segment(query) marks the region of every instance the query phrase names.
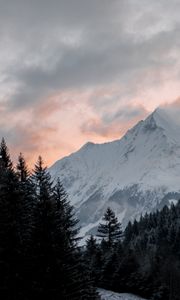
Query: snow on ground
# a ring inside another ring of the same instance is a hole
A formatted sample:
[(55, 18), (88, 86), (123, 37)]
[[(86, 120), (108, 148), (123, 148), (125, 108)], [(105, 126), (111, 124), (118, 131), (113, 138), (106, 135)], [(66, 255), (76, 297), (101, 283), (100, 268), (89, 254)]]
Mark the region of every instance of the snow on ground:
[(145, 299), (138, 297), (134, 295), (124, 293), (120, 294), (118, 293), (114, 293), (114, 292), (101, 289), (98, 290), (98, 291), (101, 297), (101, 300), (145, 300)]
[(169, 202), (170, 206), (172, 204), (176, 205), (178, 202), (178, 200), (174, 199), (170, 199)]

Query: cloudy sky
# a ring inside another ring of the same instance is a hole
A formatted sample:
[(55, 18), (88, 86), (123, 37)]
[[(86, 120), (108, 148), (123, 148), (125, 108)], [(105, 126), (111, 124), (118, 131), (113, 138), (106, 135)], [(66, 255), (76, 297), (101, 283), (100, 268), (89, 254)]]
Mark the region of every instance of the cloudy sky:
[(133, 125), (139, 120), (144, 118), (158, 106), (176, 101), (180, 95), (180, 0), (68, 0), (0, 0), (0, 135), (5, 137), (14, 159), (21, 150), (30, 163), (36, 160), (38, 154), (42, 154), (48, 165), (65, 155), (77, 150), (83, 144), (88, 141), (103, 142), (119, 138)]

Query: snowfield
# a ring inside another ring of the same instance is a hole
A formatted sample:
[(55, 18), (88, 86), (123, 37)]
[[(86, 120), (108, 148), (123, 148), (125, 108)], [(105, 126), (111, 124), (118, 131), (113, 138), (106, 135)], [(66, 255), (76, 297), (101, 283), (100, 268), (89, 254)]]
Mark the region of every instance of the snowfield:
[(101, 289), (98, 290), (98, 291), (101, 297), (101, 300), (145, 300), (145, 299), (138, 297), (134, 295), (124, 293), (122, 294), (114, 293), (114, 292)]

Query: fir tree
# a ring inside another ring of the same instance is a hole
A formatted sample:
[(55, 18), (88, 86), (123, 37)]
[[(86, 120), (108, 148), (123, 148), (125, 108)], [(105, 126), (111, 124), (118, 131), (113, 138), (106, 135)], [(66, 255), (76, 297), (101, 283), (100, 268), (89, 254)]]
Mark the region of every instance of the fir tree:
[(77, 236), (79, 232), (78, 224), (78, 220), (75, 216), (74, 209), (70, 204), (68, 197), (59, 178), (58, 178), (54, 189), (53, 196), (55, 200), (57, 211), (57, 215), (59, 219), (60, 221), (61, 219), (61, 226), (64, 226), (63, 230), (65, 231), (67, 236), (68, 242), (70, 247), (75, 248), (76, 248), (79, 238), (77, 238)]
[(30, 173), (27, 166), (26, 162), (22, 154), (21, 152), (18, 158), (18, 162), (16, 167), (17, 171), (17, 175), (18, 175), (20, 181), (22, 182), (26, 182), (29, 177)]
[(7, 299), (29, 300), (34, 299), (44, 298), (80, 300), (93, 299), (99, 299), (98, 295), (84, 264), (80, 248), (78, 248), (78, 221), (75, 216), (73, 208), (70, 204), (66, 194), (60, 181), (54, 186), (46, 167), (43, 166), (43, 162), (41, 157), (39, 157), (33, 175), (30, 176), (24, 157), (20, 154), (16, 171), (13, 169), (8, 149), (3, 139), (1, 146), (2, 154), (0, 157), (0, 262), (0, 297)]
[(0, 239), (1, 243), (0, 247), (1, 249), (0, 253), (1, 269), (4, 273), (3, 279), (0, 284), (2, 284), (0, 290), (5, 292), (7, 298), (12, 296), (14, 294), (17, 298), (21, 299), (20, 291), (21, 273), (21, 263), (20, 265), (21, 252), (22, 236), (21, 217), (20, 212), (22, 212), (22, 203), (23, 199), (21, 194), (17, 176), (12, 167), (12, 163), (10, 157), (8, 149), (4, 140), (4, 138), (1, 143), (0, 152), (1, 150), (0, 165)]
[(108, 207), (104, 215), (102, 221), (103, 219), (104, 223), (100, 223), (98, 227), (98, 232), (97, 236), (103, 238), (107, 243), (109, 248), (110, 247), (116, 242), (119, 241), (122, 236), (121, 224), (120, 223), (115, 215), (115, 213)]
[(86, 242), (86, 246), (84, 254), (84, 256), (86, 267), (89, 271), (90, 276), (93, 282), (93, 284), (98, 284), (101, 274), (102, 261), (100, 261), (101, 256), (100, 253), (100, 248), (92, 234), (87, 240)]
[(55, 220), (56, 226), (54, 243), (55, 247), (56, 255), (59, 267), (58, 272), (56, 275), (57, 278), (61, 278), (61, 292), (63, 289), (63, 296), (61, 293), (61, 299), (80, 299), (99, 299), (94, 286), (92, 278), (87, 265), (84, 265), (84, 261), (77, 245), (79, 238), (76, 237), (79, 231), (78, 226), (78, 221), (75, 216), (73, 208), (70, 204), (66, 193), (60, 180), (58, 178), (56, 185), (54, 189), (54, 196), (56, 211)]
[(98, 248), (97, 242), (93, 235), (91, 235), (86, 241), (86, 257), (90, 259), (94, 256), (96, 255)]
[(18, 217), (20, 225), (21, 239), (20, 251), (21, 255), (21, 262), (20, 266), (21, 270), (21, 278), (22, 284), (21, 289), (23, 290), (23, 294), (26, 299), (28, 294), (30, 298), (32, 287), (32, 276), (34, 259), (33, 258), (33, 235), (35, 224), (35, 211), (37, 207), (37, 202), (36, 195), (35, 186), (32, 181), (30, 175), (26, 162), (22, 154), (20, 154), (18, 158), (18, 162), (16, 168), (16, 172), (18, 180), (19, 190), (20, 195), (21, 199), (21, 206), (19, 209), (19, 213)]
[(129, 244), (133, 237), (133, 227), (131, 222), (129, 220), (128, 224), (125, 229), (124, 234), (124, 239), (123, 241), (125, 245), (128, 244)]
[(35, 166), (34, 171), (32, 175), (32, 180), (35, 187), (36, 195), (36, 203), (35, 220), (35, 229), (33, 233), (34, 245), (34, 280), (34, 295), (38, 296), (38, 292), (41, 297), (46, 295), (50, 297), (49, 283), (48, 283), (51, 279), (53, 253), (52, 248), (52, 235), (54, 228), (54, 219), (53, 221), (54, 213), (54, 209), (52, 200), (53, 194), (53, 184), (51, 180), (50, 174), (47, 172), (47, 168), (43, 166), (43, 159), (39, 156), (38, 160)]
[[(53, 297), (53, 299), (70, 299), (74, 300), (83, 299), (97, 299), (93, 297), (93, 290), (90, 282), (84, 280), (85, 274), (82, 267), (81, 256), (80, 252), (77, 246), (77, 235), (78, 231), (77, 224), (78, 222), (74, 215), (74, 211), (67, 198), (67, 195), (60, 181), (54, 186), (46, 167), (44, 169), (42, 159), (40, 156), (35, 167), (33, 178), (36, 187), (37, 201), (37, 221), (35, 229), (35, 250), (36, 256), (34, 268), (35, 280), (34, 285), (36, 289), (34, 292), (35, 295), (45, 297)], [(89, 287), (91, 290), (91, 298), (87, 298), (87, 291)], [(94, 297), (97, 293), (94, 291)]]
[[(70, 204), (68, 200), (67, 195), (59, 178), (54, 188), (53, 195), (54, 206), (55, 210), (54, 219), (55, 228), (53, 234), (54, 255), (56, 258), (56, 266), (57, 266), (55, 275), (56, 279), (55, 280), (58, 284), (58, 288), (61, 287), (60, 289), (61, 299), (66, 299), (67, 295), (73, 299), (80, 297), (81, 283), (79, 270), (80, 258), (79, 252), (77, 251), (76, 244), (76, 236), (78, 232), (77, 223), (78, 225), (78, 220), (74, 216), (73, 209)], [(61, 278), (61, 282), (59, 284), (58, 279)]]
[(3, 166), (7, 169), (12, 170), (12, 166), (13, 166), (10, 156), (9, 151), (4, 138), (2, 138), (0, 146), (0, 150), (1, 166), (3, 163)]

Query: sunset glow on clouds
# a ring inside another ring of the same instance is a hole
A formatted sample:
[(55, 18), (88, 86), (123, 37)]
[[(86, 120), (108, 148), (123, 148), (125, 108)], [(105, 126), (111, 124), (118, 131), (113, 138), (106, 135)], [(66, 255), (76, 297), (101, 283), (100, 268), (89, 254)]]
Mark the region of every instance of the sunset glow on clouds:
[(89, 140), (99, 143), (119, 138), (134, 124), (145, 117), (158, 106), (175, 102), (180, 97), (180, 44), (179, 40), (180, 26), (180, 1), (174, 0), (170, 1), (166, 0), (155, 1), (141, 0), (94, 0), (90, 1), (82, 0), (34, 0), (30, 1), (22, 0), (0, 0), (0, 116), (0, 134), (5, 137), (13, 155), (14, 160), (21, 150), (30, 163), (36, 160), (38, 154), (42, 154), (47, 164), (51, 164), (56, 160), (75, 151)]

